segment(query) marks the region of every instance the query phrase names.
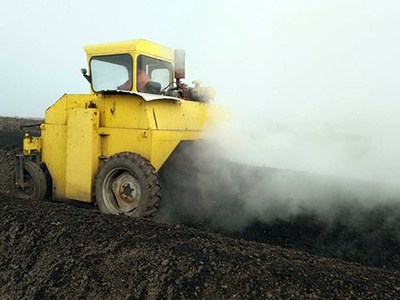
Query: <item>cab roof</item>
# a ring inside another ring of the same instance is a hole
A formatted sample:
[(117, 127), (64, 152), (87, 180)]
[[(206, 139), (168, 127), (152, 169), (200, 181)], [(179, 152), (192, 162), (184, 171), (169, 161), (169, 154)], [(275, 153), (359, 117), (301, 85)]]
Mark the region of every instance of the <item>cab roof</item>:
[(157, 43), (148, 40), (142, 39), (138, 39), (134, 40), (124, 41), (92, 45), (84, 46), (85, 53), (86, 52), (88, 57), (99, 55), (105, 55), (126, 53), (133, 54), (145, 54), (162, 59), (172, 61), (174, 60), (174, 54), (173, 50), (167, 47)]

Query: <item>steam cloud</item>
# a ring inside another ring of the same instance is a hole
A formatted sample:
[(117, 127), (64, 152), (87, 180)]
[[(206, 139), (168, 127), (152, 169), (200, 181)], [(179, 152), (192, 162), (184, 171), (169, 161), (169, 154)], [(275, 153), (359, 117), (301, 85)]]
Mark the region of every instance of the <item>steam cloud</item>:
[[(390, 7), (371, 2), (361, 8), (358, 1), (304, 4), (294, 0), (289, 7), (286, 3), (257, 1), (250, 6), (237, 0), (228, 12), (224, 8), (215, 12), (215, 18), (210, 20), (209, 26), (214, 32), (207, 37), (207, 51), (192, 63), (201, 67), (194, 76), (207, 79), (217, 87), (219, 102), (230, 107), (231, 121), (222, 128), (210, 130), (209, 135), (219, 147), (217, 151), (211, 145), (192, 147), (180, 177), (174, 182), (174, 174), (167, 172), (168, 166), (160, 173), (169, 174), (166, 183), (183, 192), (175, 194), (165, 188), (163, 201), (166, 208), (160, 219), (186, 218), (206, 222), (229, 229), (241, 229), (255, 221), (269, 222), (305, 213), (314, 213), (322, 220), (333, 220), (340, 206), (349, 204), (356, 209), (374, 210), (377, 205), (399, 203), (400, 163), (400, 140), (398, 136), (400, 125), (398, 119), (400, 86), (398, 72), (400, 65), (396, 53), (400, 47), (386, 32), (389, 22), (397, 22), (395, 16), (389, 13)], [(380, 24), (371, 31), (366, 31), (374, 24)], [(194, 156), (198, 157), (193, 164), (189, 163)], [(178, 208), (174, 207), (174, 201), (179, 201)]]
[(196, 223), (206, 223), (212, 227), (230, 231), (240, 231), (256, 221), (269, 223), (278, 219), (287, 220), (296, 215), (313, 213), (317, 215), (319, 219), (326, 221), (335, 219), (338, 208), (344, 205), (349, 205), (365, 210), (374, 209), (377, 205), (395, 203), (398, 199), (399, 192), (397, 187), (389, 184), (321, 174), (260, 166), (250, 165), (233, 161), (225, 156), (224, 150), (210, 142), (182, 143), (179, 148), (161, 170), (160, 174), (163, 181), (163, 205), (158, 219), (162, 221), (174, 221)]

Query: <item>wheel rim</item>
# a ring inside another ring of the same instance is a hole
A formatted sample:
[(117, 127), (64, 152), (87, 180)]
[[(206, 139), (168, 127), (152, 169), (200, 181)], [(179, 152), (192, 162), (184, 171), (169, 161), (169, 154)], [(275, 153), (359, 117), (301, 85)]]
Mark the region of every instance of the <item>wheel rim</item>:
[(103, 197), (108, 208), (113, 210), (117, 213), (128, 213), (133, 211), (137, 209), (140, 203), (141, 195), (141, 189), (140, 185), (138, 181), (127, 169), (117, 168), (108, 173), (102, 185), (102, 191)]

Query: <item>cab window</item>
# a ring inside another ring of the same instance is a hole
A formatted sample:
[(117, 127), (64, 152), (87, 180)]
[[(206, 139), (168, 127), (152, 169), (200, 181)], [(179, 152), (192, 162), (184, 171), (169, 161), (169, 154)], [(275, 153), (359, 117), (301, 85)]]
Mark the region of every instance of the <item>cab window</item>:
[(92, 81), (92, 87), (93, 91), (97, 92), (111, 90), (132, 90), (132, 57), (128, 54), (120, 54), (118, 55), (110, 55), (98, 56), (92, 57), (90, 61), (90, 65)]
[(168, 62), (143, 55), (139, 55), (137, 59), (137, 91), (141, 92), (143, 89), (143, 81), (149, 80), (160, 84), (162, 89), (166, 88), (172, 81), (172, 63)]

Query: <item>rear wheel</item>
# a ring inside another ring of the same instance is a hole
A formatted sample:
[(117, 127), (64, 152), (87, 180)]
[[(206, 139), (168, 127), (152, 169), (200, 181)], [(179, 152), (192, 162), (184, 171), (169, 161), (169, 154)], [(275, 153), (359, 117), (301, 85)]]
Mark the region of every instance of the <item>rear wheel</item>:
[(23, 163), (23, 182), (22, 186), (16, 186), (14, 191), (16, 196), (21, 198), (33, 200), (38, 200), (40, 201), (45, 199), (47, 192), (47, 187), (46, 178), (44, 173), (40, 166), (33, 162), (34, 161), (26, 160)]
[(116, 214), (123, 214), (134, 217), (149, 218), (153, 217), (158, 208), (161, 196), (160, 189), (159, 176), (149, 161), (140, 155), (128, 152), (123, 152), (114, 155), (109, 158), (100, 169), (96, 178), (95, 189), (95, 195), (97, 204), (100, 210), (105, 213)]

